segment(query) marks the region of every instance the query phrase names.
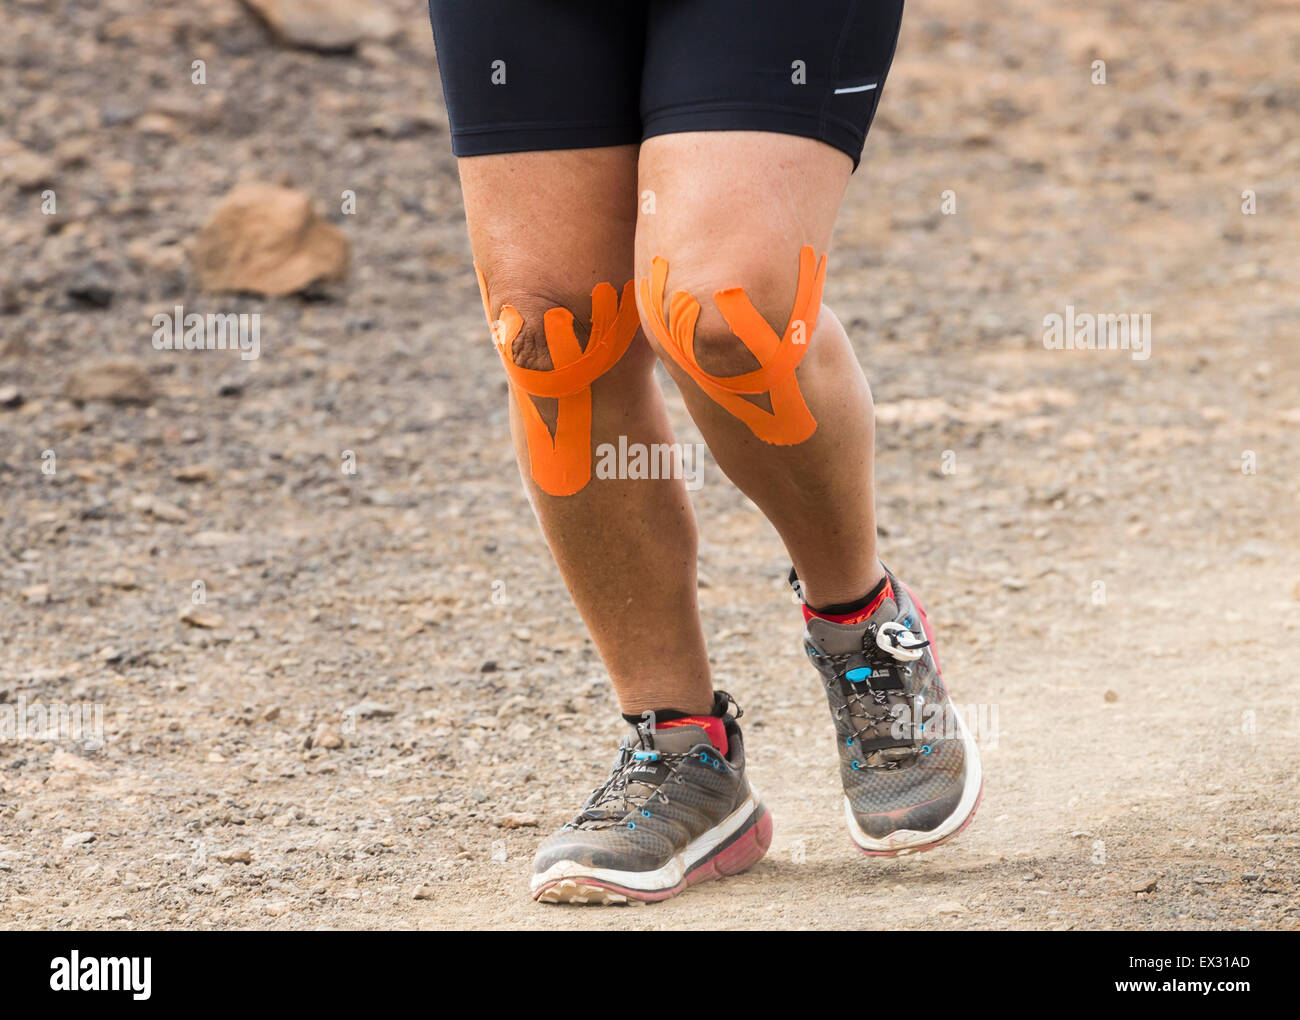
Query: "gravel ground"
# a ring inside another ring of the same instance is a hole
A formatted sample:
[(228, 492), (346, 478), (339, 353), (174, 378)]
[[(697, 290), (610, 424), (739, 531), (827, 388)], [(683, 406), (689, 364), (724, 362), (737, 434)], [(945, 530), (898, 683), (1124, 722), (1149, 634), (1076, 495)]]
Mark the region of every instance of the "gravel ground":
[[(695, 501), (701, 524), (701, 600), (719, 683), (745, 705), (753, 779), (775, 816), (775, 844), (753, 871), (657, 906), (599, 910), (538, 907), (525, 894), (532, 850), (602, 779), (621, 727), (610, 690), (532, 519), (506, 442), (506, 390), (478, 306), (425, 12), (418, 0), (392, 0), (398, 33), (335, 57), (277, 45), (237, 2), (4, 2), (0, 59), (0, 486), (0, 705), (99, 705), (104, 743), (0, 739), (0, 925), (23, 928), (429, 927), (1300, 928), (1297, 671), (1300, 618), (1300, 353), (1297, 342), (1300, 9), (1282, 2), (1206, 3), (937, 2), (910, 5), (895, 70), (838, 229), (826, 298), (849, 328), (877, 395), (883, 555), (928, 600), (956, 701), (989, 713), (984, 805), (965, 835), (935, 853), (888, 863), (855, 856), (843, 828), (832, 741), (817, 677), (802, 659), (782, 548), (768, 525), (709, 461)], [(245, 179), (293, 184), (350, 239), (350, 279), (278, 299), (200, 293), (187, 248), (219, 199)], [(261, 313), (262, 357), (153, 351), (151, 317), (180, 304), (193, 311)], [(1066, 309), (1152, 315), (1152, 353), (1045, 350), (1043, 317)], [(145, 371), (138, 404), (70, 399), (105, 374), (104, 359), (127, 359)], [(671, 391), (681, 441), (700, 439)], [(206, 61), (207, 85), (190, 83), (194, 59)], [(57, 215), (40, 211), (45, 187), (57, 193)]]

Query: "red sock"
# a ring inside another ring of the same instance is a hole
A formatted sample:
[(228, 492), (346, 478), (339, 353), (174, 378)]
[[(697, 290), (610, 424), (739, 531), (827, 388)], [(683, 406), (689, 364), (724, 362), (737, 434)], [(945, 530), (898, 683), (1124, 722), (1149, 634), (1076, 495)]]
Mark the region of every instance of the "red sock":
[(690, 725), (697, 725), (706, 731), (710, 741), (719, 754), (725, 757), (728, 750), (728, 742), (723, 719), (715, 716), (688, 716), (677, 719), (656, 723), (656, 728), (662, 729)]
[(855, 604), (848, 607), (842, 606), (831, 606), (824, 610), (816, 610), (805, 604), (802, 606), (805, 622), (815, 617), (837, 624), (854, 624), (863, 622), (879, 609), (885, 598), (893, 598), (894, 594), (889, 577), (887, 575), (874, 590), (864, 597), (861, 604)]

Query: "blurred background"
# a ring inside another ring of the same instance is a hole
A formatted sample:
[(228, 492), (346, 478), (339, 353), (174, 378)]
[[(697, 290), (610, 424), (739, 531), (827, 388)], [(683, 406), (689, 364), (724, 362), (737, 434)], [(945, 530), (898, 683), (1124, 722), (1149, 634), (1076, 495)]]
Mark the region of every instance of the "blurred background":
[[(699, 492), (701, 600), (718, 680), (746, 706), (752, 770), (777, 823), (772, 853), (753, 872), (644, 911), (543, 911), (525, 897), (532, 848), (601, 778), (620, 726), (612, 694), (532, 520), (506, 440), (506, 391), (475, 288), (425, 6), (415, 0), (0, 1), (0, 629), (0, 705), (99, 707), (101, 740), (0, 733), (0, 911), (17, 927), (456, 926), (1300, 927), (1296, 630), (1300, 622), (1300, 351), (1297, 347), (1300, 8), (1290, 2), (910, 2), (894, 68), (839, 226), (826, 294), (855, 341), (877, 398), (882, 556), (926, 594), (957, 703), (985, 711), (985, 803), (973, 827), (948, 849), (913, 860), (863, 863), (846, 846), (821, 691), (801, 657), (783, 550), (766, 522), (708, 461)], [(1149, 352), (1050, 349), (1045, 320), (1075, 313), (1150, 316)], [(245, 319), (242, 349), (170, 350), (193, 314), (204, 339)], [(681, 442), (700, 442), (674, 391), (669, 396)]]

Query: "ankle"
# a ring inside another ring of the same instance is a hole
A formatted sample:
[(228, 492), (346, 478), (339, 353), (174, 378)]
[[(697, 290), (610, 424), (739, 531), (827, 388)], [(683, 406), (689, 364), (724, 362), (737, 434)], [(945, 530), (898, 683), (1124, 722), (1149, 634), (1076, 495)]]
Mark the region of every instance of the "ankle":
[(710, 742), (720, 754), (726, 756), (728, 749), (728, 741), (725, 724), (725, 702), (723, 715), (715, 714), (713, 710), (701, 713), (688, 713), (678, 709), (666, 708), (648, 710), (638, 715), (627, 713), (621, 715), (631, 726), (642, 722), (647, 714), (653, 715), (654, 729), (670, 729), (685, 726), (697, 726), (705, 732)]
[(797, 574), (793, 567), (790, 572), (790, 582), (806, 611), (810, 609), (817, 615), (840, 615), (863, 607), (889, 586), (887, 572), (878, 558), (873, 557), (871, 567), (857, 580), (846, 582), (839, 580), (829, 584), (824, 578), (814, 577), (811, 581), (806, 577)]
[(839, 624), (853, 624), (862, 622), (874, 614), (886, 600), (894, 597), (894, 593), (892, 583), (888, 575), (884, 575), (866, 593), (857, 598), (843, 602), (818, 605), (805, 601), (802, 607), (805, 620), (809, 620), (815, 617)]

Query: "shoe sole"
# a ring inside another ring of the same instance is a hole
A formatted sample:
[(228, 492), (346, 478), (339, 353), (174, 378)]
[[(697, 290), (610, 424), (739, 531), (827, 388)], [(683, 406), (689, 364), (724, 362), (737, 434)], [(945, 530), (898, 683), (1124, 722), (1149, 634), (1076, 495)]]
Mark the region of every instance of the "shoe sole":
[(594, 868), (571, 861), (560, 861), (532, 879), (531, 896), (539, 902), (550, 904), (568, 903), (586, 905), (634, 905), (670, 899), (698, 883), (741, 873), (759, 861), (770, 847), (773, 829), (771, 817), (764, 805), (752, 794), (743, 805), (716, 826), (695, 839), (661, 868), (648, 872), (634, 872)]
[[(933, 838), (933, 833), (923, 833), (912, 830), (899, 830), (883, 840), (876, 840), (862, 832), (852, 815), (852, 807), (846, 803), (852, 845), (861, 854), (871, 857), (900, 857), (925, 852), (933, 849), (947, 842), (963, 832), (975, 817), (982, 795), (982, 782), (974, 804), (960, 825), (950, 833)], [(891, 847), (891, 840), (902, 840), (904, 844)], [(861, 840), (874, 845), (871, 849), (861, 844)], [(916, 839), (923, 840), (918, 843), (911, 842)]]
[[(898, 830), (882, 838), (869, 837), (858, 824), (849, 800), (845, 798), (846, 819), (853, 846), (863, 855), (875, 857), (897, 857), (928, 851), (945, 843), (964, 831), (972, 821), (982, 798), (983, 781), (981, 764), (977, 746), (959, 713), (954, 707), (950, 710), (957, 721), (965, 745), (968, 773), (962, 798), (954, 812), (931, 831)], [(910, 587), (902, 584), (917, 610), (935, 661), (936, 669), (940, 669), (934, 638), (924, 607)]]

